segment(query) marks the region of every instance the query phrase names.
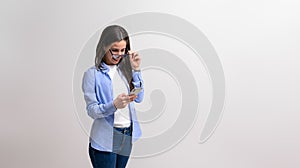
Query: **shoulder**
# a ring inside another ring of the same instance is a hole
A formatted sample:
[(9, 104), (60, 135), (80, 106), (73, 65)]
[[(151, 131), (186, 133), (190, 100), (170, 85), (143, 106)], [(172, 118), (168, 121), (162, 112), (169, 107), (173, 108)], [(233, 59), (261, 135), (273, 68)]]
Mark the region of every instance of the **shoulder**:
[(94, 66), (93, 66), (89, 68), (83, 73), (86, 74), (93, 74), (98, 71), (100, 71)]
[(93, 66), (89, 68), (84, 72), (84, 78), (89, 78), (93, 77), (95, 73), (97, 70), (98, 69), (94, 66)]
[(97, 71), (97, 68), (94, 66), (90, 67), (84, 72), (86, 73), (93, 72)]
[(84, 78), (102, 78), (106, 72), (105, 70), (96, 68), (97, 67), (93, 66), (89, 68), (84, 72)]

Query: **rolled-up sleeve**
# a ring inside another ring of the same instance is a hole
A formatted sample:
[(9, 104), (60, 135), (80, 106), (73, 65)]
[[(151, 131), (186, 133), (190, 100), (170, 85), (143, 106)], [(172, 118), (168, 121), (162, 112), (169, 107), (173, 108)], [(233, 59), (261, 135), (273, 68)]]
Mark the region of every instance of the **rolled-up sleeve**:
[(141, 72), (133, 72), (133, 80), (132, 82), (135, 88), (142, 88), (142, 91), (138, 94), (136, 100), (135, 98), (135, 102), (139, 103), (142, 102), (144, 95), (144, 83), (142, 77)]
[(86, 109), (89, 116), (94, 119), (106, 117), (113, 114), (116, 110), (115, 105), (114, 107), (113, 101), (111, 101), (107, 103), (100, 103), (100, 102), (97, 98), (96, 90), (95, 77), (95, 71), (97, 71), (93, 69), (89, 69), (84, 73), (82, 83), (82, 89), (84, 94), (84, 98), (86, 103)]

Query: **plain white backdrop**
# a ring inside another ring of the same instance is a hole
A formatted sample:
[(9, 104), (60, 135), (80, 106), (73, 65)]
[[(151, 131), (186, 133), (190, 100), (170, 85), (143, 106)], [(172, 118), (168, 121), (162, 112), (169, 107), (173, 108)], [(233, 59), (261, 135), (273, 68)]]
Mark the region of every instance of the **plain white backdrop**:
[(203, 32), (215, 48), (223, 66), (226, 80), (226, 104), (222, 120), (212, 137), (204, 144), (198, 144), (201, 119), (200, 117), (191, 132), (178, 145), (163, 154), (152, 157), (130, 160), (128, 167), (137, 168), (168, 167), (245, 168), (264, 168), (268, 167), (277, 168), (296, 168), (300, 166), (299, 157), (300, 143), (300, 104), (300, 70), (299, 66), (300, 22), (299, 2), (295, 0), (262, 0), (246, 1), (232, 0), (168, 1), (92, 1), (85, 1), (81, 0), (71, 1), (3, 0), (0, 4), (1, 13), (0, 40), (1, 64), (0, 110), (1, 114), (0, 123), (0, 167), (10, 168), (21, 167), (33, 168), (38, 167), (50, 168), (57, 167), (91, 167), (87, 149), (88, 137), (83, 130), (77, 118), (73, 101), (72, 84), (74, 68), (82, 48), (95, 32), (110, 22), (123, 16), (148, 11), (172, 14), (190, 22)]

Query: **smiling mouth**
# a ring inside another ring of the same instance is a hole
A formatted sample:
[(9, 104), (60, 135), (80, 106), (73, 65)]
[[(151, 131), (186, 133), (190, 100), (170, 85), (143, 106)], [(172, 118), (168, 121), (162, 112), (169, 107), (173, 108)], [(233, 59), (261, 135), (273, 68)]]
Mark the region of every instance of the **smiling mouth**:
[(115, 60), (119, 60), (117, 59), (120, 58), (114, 55), (111, 57)]
[(111, 58), (115, 61), (119, 61), (118, 58), (113, 57)]

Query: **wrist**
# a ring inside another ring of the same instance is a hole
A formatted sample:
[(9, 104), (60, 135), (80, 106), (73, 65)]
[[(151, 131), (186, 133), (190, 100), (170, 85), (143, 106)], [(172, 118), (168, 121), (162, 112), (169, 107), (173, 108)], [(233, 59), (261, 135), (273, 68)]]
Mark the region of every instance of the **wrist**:
[(113, 106), (114, 106), (116, 110), (118, 109), (116, 105), (115, 99), (113, 102)]
[(140, 72), (142, 70), (138, 69), (133, 69), (133, 72)]

